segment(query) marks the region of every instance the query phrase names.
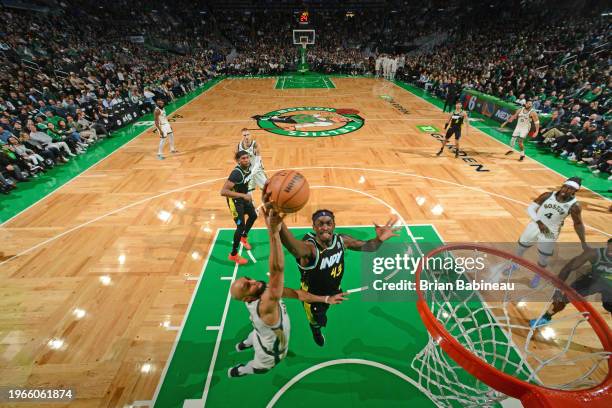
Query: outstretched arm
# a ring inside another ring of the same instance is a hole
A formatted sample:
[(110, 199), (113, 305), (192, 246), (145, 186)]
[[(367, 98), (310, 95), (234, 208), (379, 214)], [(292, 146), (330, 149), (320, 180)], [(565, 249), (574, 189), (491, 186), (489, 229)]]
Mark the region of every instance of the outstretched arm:
[(579, 255), (571, 259), (567, 264), (563, 266), (558, 276), (561, 281), (566, 281), (569, 276), (571, 272), (579, 268), (583, 265), (588, 261), (595, 262), (597, 258), (597, 249), (589, 248)]
[(500, 127), (502, 127), (502, 128), (507, 124), (512, 122), (517, 118), (518, 114), (518, 113), (521, 108), (519, 108), (509, 119), (502, 123)]
[(384, 226), (380, 226), (375, 223), (374, 224), (376, 232), (376, 237), (367, 241), (360, 240), (345, 234), (341, 235), (345, 245), (349, 249), (366, 252), (374, 252), (381, 246), (383, 242), (394, 236), (398, 236), (397, 231), (402, 227), (394, 227), (393, 225), (397, 222), (398, 218), (397, 216), (392, 216)]
[(270, 276), (268, 285), (261, 298), (259, 306), (259, 313), (261, 318), (266, 324), (271, 325), (275, 324), (278, 320), (279, 316), (279, 309), (278, 304), (283, 294), (284, 284), (284, 254), (279, 236), (280, 224), (282, 220), (281, 216), (275, 213), (271, 209), (266, 211), (265, 218), (268, 229), (270, 242), (269, 267)]
[[(571, 259), (561, 270), (558, 276), (559, 279), (565, 282), (569, 276), (571, 272), (579, 268), (588, 261), (592, 263), (596, 262), (597, 258), (597, 250), (588, 247), (583, 253)], [(569, 302), (560, 289), (556, 289), (553, 295), (552, 303), (547, 312), (548, 316), (552, 316), (564, 309), (566, 304)]]
[(288, 249), (291, 254), (298, 259), (309, 259), (315, 256), (314, 252), (315, 249), (312, 243), (306, 241), (302, 241), (295, 238), (293, 234), (289, 230), (284, 221), (281, 226), (280, 233), (280, 239), (284, 247)]
[(339, 304), (343, 301), (349, 299), (345, 297), (347, 293), (340, 293), (335, 295), (323, 296), (315, 295), (308, 292), (301, 290), (284, 287), (282, 298), (288, 298), (297, 299), (303, 302), (310, 303), (318, 303)]
[[(281, 218), (279, 226), (279, 235), (282, 245), (296, 258), (300, 260), (315, 257), (315, 247), (310, 243), (296, 239), (290, 231), (282, 219)], [(267, 180), (262, 192), (262, 201), (264, 204), (264, 209), (268, 210), (273, 208), (273, 202), (270, 198), (272, 194), (266, 190), (269, 182)]]

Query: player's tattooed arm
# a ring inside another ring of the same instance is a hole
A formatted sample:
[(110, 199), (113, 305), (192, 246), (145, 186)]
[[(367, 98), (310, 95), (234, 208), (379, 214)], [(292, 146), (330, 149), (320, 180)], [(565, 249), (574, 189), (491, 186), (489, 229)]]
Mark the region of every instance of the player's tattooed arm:
[(358, 251), (369, 252), (374, 252), (382, 245), (383, 241), (379, 240), (378, 238), (374, 238), (366, 241), (360, 240), (345, 234), (340, 234), (343, 240), (346, 248)]
[(293, 234), (289, 231), (288, 227), (283, 223), (281, 227), (280, 234), (281, 241), (283, 245), (293, 256), (301, 261), (308, 261), (314, 258), (316, 254), (314, 245), (310, 242), (296, 239)]
[(567, 264), (563, 266), (558, 276), (561, 281), (566, 281), (569, 276), (571, 272), (579, 268), (583, 265), (588, 261), (592, 263), (596, 262), (598, 254), (596, 249), (591, 248), (587, 248), (584, 252), (577, 256), (571, 259)]
[(581, 213), (581, 208), (579, 203), (575, 203), (570, 210), (570, 214), (572, 218), (574, 226), (574, 229), (580, 240), (583, 250), (590, 248), (586, 242), (586, 236), (584, 222), (583, 224)]
[(394, 227), (398, 219), (398, 216), (392, 216), (383, 227), (375, 223), (374, 224), (376, 232), (376, 237), (367, 241), (362, 241), (345, 234), (341, 235), (346, 247), (353, 250), (367, 252), (375, 252), (382, 244), (382, 243), (390, 238), (398, 235), (397, 233), (401, 227)]

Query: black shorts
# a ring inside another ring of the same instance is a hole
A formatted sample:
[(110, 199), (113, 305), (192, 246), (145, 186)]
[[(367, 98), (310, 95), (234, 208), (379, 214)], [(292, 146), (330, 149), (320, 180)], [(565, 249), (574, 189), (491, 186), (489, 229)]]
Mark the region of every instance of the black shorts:
[(455, 135), (455, 139), (458, 140), (461, 138), (461, 127), (452, 126), (447, 129), (447, 130), (445, 138), (447, 140), (451, 138), (453, 134)]
[[(329, 308), (330, 304), (324, 303), (309, 303), (303, 302), (303, 306), (308, 320), (311, 325), (322, 327), (325, 327), (327, 323), (327, 318), (326, 313)], [(329, 296), (331, 296), (342, 292), (342, 289), (336, 289), (329, 292)], [(302, 290), (306, 290), (303, 282), (302, 284)]]
[(601, 294), (601, 298), (603, 306), (607, 311), (612, 313), (612, 285), (602, 278), (588, 274), (581, 277), (570, 285), (577, 293), (584, 297), (596, 294)]
[(250, 217), (256, 216), (256, 212), (252, 202), (243, 199), (239, 199), (227, 198), (227, 203), (230, 210), (232, 216), (237, 226), (243, 225), (245, 221), (244, 219), (246, 214)]

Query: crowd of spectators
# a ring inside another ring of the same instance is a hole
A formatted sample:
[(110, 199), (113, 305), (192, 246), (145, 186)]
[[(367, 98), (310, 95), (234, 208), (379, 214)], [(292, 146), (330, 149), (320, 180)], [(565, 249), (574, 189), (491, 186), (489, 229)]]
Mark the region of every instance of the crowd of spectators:
[(224, 58), (210, 49), (198, 48), (184, 55), (130, 41), (124, 36), (113, 36), (115, 23), (109, 23), (106, 30), (92, 18), (89, 22), (81, 9), (77, 15), (68, 12), (53, 14), (34, 13), (22, 10), (0, 10), (0, 18), (3, 22), (0, 48), (3, 68), (0, 72), (0, 192), (7, 193), (18, 186), (16, 182), (27, 181), (56, 166), (67, 162), (77, 155), (85, 154), (91, 146), (112, 135), (113, 131), (135, 120), (153, 109), (154, 99), (161, 98), (168, 102), (190, 92), (217, 74), (217, 65)]
[(529, 99), (538, 113), (550, 114), (552, 119), (535, 138), (535, 142), (562, 158), (588, 166), (595, 173), (610, 174), (612, 161), (612, 81), (610, 51), (610, 23), (604, 20), (576, 18), (566, 19), (547, 26), (545, 30), (540, 30), (540, 22), (523, 18), (519, 21), (512, 21), (485, 23), (469, 31), (457, 31), (443, 44), (427, 52), (407, 57), (405, 68), (397, 78), (411, 82), (444, 99), (455, 99), (462, 89), (474, 89), (520, 107)]
[[(102, 7), (94, 0), (66, 1), (52, 14), (13, 9), (0, 9), (0, 57), (3, 68), (0, 72), (0, 192), (7, 193), (21, 183), (87, 152), (92, 146), (113, 135), (113, 131), (152, 110), (154, 99), (174, 100), (219, 75), (273, 75), (296, 70), (299, 53), (291, 38), (296, 18), (292, 9), (246, 11), (239, 9), (216, 12), (205, 6), (195, 9), (179, 0), (172, 7), (160, 0), (148, 2), (146, 10), (137, 8), (132, 0), (117, 0), (112, 7)], [(410, 24), (428, 19), (432, 11), (417, 7), (399, 14), (394, 10), (319, 10), (312, 26), (316, 31), (315, 45), (309, 47), (307, 57), (312, 70), (325, 73), (374, 74), (377, 54), (396, 55), (408, 44), (446, 29), (444, 42), (425, 51), (403, 54), (396, 78), (416, 84), (447, 100), (468, 87), (519, 105), (529, 98), (538, 111), (553, 116), (534, 141), (562, 157), (589, 165), (594, 173), (610, 173), (612, 139), (610, 129), (612, 82), (609, 51), (610, 25), (601, 19), (568, 18), (553, 20), (543, 29), (538, 18), (513, 20), (516, 16), (483, 19), (476, 26), (453, 10), (430, 24)]]

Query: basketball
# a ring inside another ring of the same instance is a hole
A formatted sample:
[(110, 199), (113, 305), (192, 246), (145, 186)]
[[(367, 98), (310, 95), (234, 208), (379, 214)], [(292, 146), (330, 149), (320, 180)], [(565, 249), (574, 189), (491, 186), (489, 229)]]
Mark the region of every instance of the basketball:
[(299, 172), (292, 170), (284, 170), (276, 173), (271, 177), (264, 190), (264, 194), (270, 193), (270, 199), (273, 203), (273, 207), (277, 211), (285, 213), (293, 213), (298, 211), (305, 206), (309, 198), (309, 185), (305, 177)]

